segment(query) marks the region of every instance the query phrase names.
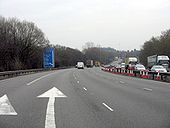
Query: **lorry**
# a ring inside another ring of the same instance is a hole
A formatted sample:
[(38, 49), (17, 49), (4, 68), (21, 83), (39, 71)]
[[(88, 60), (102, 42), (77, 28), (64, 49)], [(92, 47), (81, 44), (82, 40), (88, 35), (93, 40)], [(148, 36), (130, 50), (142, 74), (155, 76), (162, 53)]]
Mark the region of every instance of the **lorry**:
[(93, 65), (93, 60), (87, 60), (86, 63), (86, 67), (88, 68), (92, 68), (94, 64)]
[(134, 69), (135, 65), (139, 62), (138, 61), (137, 57), (129, 57), (125, 58), (125, 66), (126, 70), (129, 69)]
[(169, 57), (166, 55), (151, 55), (153, 56), (148, 56), (147, 59), (147, 66), (150, 70), (151, 69), (153, 65), (161, 65), (169, 71), (170, 61)]

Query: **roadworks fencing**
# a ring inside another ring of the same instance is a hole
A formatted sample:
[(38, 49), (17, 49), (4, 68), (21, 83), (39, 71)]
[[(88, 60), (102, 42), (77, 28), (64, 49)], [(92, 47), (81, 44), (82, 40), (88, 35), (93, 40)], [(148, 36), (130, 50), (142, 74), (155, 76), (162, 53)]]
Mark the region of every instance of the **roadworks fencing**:
[(154, 72), (147, 70), (139, 70), (127, 69), (127, 70), (124, 68), (117, 68), (112, 66), (108, 66), (106, 67), (102, 67), (101, 70), (115, 74), (118, 74), (128, 76), (140, 78), (145, 79), (155, 80), (159, 81), (170, 82), (170, 72), (163, 73), (161, 72)]

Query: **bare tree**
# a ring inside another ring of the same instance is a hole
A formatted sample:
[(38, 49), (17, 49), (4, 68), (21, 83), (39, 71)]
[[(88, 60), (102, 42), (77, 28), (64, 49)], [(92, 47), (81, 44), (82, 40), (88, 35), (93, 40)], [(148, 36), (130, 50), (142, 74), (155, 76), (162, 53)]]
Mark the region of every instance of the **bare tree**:
[(47, 40), (47, 37), (46, 39), (44, 34), (34, 23), (25, 21), (19, 21), (19, 20), (15, 18), (11, 18), (7, 19), (3, 17), (0, 17), (0, 61), (0, 70), (11, 70), (22, 69), (33, 68), (37, 68), (42, 66), (42, 54), (43, 50), (41, 50), (49, 44), (48, 38)]

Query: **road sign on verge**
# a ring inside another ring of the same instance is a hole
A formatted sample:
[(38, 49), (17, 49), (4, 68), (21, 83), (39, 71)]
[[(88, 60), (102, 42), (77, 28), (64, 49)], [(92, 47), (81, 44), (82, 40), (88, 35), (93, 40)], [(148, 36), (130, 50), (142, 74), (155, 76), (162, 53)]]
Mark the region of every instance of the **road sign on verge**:
[(54, 48), (45, 48), (43, 56), (43, 67), (46, 68), (54, 68), (55, 67), (54, 56)]

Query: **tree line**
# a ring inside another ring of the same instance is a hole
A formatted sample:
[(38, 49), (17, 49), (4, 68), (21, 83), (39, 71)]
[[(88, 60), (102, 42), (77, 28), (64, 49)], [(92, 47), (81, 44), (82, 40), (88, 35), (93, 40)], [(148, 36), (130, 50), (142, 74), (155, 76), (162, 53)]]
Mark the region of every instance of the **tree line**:
[(95, 60), (100, 61), (103, 63), (107, 63), (111, 61), (112, 58), (113, 60), (113, 56), (111, 52), (107, 52), (96, 46), (90, 47), (86, 44), (87, 47), (83, 49), (83, 53), (77, 49), (75, 49), (63, 46), (57, 45), (52, 45), (40, 28), (37, 27), (34, 23), (26, 21), (21, 21), (16, 18), (7, 18), (0, 16), (0, 71), (22, 70), (27, 69), (43, 68), (43, 53), (45, 48), (50, 47), (54, 47), (55, 49), (55, 67), (64, 66), (72, 66), (76, 65), (77, 61), (81, 61), (86, 62), (87, 59), (91, 59)]
[(148, 41), (145, 42), (140, 51), (135, 49), (130, 51), (120, 51), (113, 48), (106, 48), (99, 46), (101, 45), (96, 45), (92, 42), (88, 42), (83, 46), (83, 50), (81, 52), (80, 50), (67, 47), (58, 45), (52, 45), (41, 29), (37, 27), (34, 23), (26, 21), (21, 21), (16, 18), (5, 18), (0, 15), (0, 71), (18, 70), (27, 69), (43, 68), (43, 53), (45, 48), (52, 47), (55, 49), (55, 67), (68, 66), (74, 66), (79, 61), (85, 62), (89, 59), (100, 62), (103, 64), (108, 64), (113, 61), (117, 56), (123, 59), (129, 56), (139, 56), (140, 62), (146, 65), (147, 60), (147, 56), (158, 54), (164, 54), (170, 56), (170, 30), (165, 31), (158, 37), (153, 37)]
[(47, 47), (49, 45), (49, 41), (45, 36), (44, 34), (34, 23), (25, 21), (19, 21), (18, 19), (14, 18), (5, 18), (1, 16), (0, 19), (0, 71), (16, 70), (23, 69), (37, 68), (41, 68), (42, 62), (42, 58), (43, 48)]

